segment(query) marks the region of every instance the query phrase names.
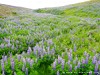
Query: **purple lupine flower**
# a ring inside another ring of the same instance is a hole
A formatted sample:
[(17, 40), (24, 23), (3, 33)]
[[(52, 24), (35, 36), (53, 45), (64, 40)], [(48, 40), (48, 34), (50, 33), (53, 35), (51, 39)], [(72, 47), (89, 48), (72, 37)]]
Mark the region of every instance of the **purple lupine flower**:
[(3, 61), (7, 63), (7, 56), (2, 56)]
[(41, 56), (42, 50), (43, 49), (38, 46), (38, 56)]
[(52, 66), (55, 71), (57, 63), (56, 58), (52, 65)]
[(85, 59), (82, 59), (82, 66), (84, 69), (84, 64), (86, 64), (85, 61)]
[(96, 61), (96, 56), (94, 56), (92, 60), (92, 63), (95, 64), (97, 60)]
[(14, 46), (14, 43), (11, 48), (12, 49), (16, 48)]
[(4, 48), (4, 44), (2, 44), (1, 43), (0, 48)]
[(74, 43), (74, 51), (78, 50), (77, 49), (76, 45)]
[(10, 58), (12, 58), (12, 53), (8, 53), (10, 54)]
[(33, 51), (35, 55), (37, 54), (38, 46), (37, 44), (34, 48), (33, 46)]
[(85, 59), (82, 59), (82, 64), (85, 64)]
[(31, 47), (28, 47), (27, 54), (30, 54), (32, 51)]
[(26, 75), (28, 75), (28, 68), (26, 68)]
[(31, 59), (30, 58), (26, 58), (26, 61), (30, 64)]
[(7, 61), (7, 56), (5, 56), (4, 59), (4, 61)]
[(39, 58), (41, 55), (41, 51), (42, 50), (38, 49), (38, 54)]
[(72, 58), (72, 54), (70, 53), (68, 53), (68, 58), (71, 62)]
[(92, 71), (91, 72), (90, 70), (89, 75), (92, 75)]
[(58, 64), (60, 64), (62, 60), (62, 59), (58, 54)]
[(11, 68), (14, 72), (14, 69), (15, 63), (13, 58), (11, 58)]
[(44, 47), (43, 49), (43, 55), (46, 55), (47, 53)]
[(4, 41), (8, 43), (9, 41), (10, 43), (10, 39), (4, 38)]
[(11, 45), (10, 41), (9, 43), (8, 41), (7, 47), (10, 47)]
[(17, 55), (18, 62), (19, 61), (21, 60), (21, 55)]
[(30, 67), (32, 67), (34, 62), (31, 58), (30, 63)]
[(37, 44), (34, 48), (33, 46), (33, 50), (37, 50), (37, 46), (38, 46)]
[(50, 47), (48, 45), (47, 50), (48, 54), (50, 54)]
[(27, 59), (23, 58), (23, 62), (26, 67), (26, 60)]
[(54, 56), (55, 52), (55, 49), (53, 47), (51, 52)]
[(95, 70), (94, 71), (95, 73), (99, 71), (99, 66), (97, 61), (95, 65)]
[(52, 39), (49, 39), (48, 42), (48, 44), (52, 45), (53, 44)]
[(70, 60), (68, 60), (67, 64), (70, 65)]
[(62, 59), (62, 60), (61, 64), (63, 70), (64, 68), (65, 62), (66, 61)]
[(100, 60), (98, 60), (98, 64), (100, 65)]
[(1, 61), (2, 73), (4, 70), (4, 61), (2, 59)]
[(69, 70), (71, 73), (72, 69), (72, 64), (70, 64)]
[(60, 75), (59, 69), (57, 72), (57, 75)]
[(77, 55), (74, 61), (73, 59), (73, 64), (76, 64), (78, 61)]
[(88, 64), (88, 59), (89, 61), (88, 55), (85, 60), (85, 63)]

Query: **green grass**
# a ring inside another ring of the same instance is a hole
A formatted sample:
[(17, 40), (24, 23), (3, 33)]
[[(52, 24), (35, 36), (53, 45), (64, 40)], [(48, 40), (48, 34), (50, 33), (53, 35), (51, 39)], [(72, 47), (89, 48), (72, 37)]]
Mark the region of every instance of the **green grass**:
[[(29, 69), (29, 75), (52, 75), (56, 75), (56, 72), (59, 70), (61, 74), (61, 75), (65, 75), (67, 74), (63, 72), (68, 72), (69, 65), (67, 63), (65, 66), (64, 70), (61, 69), (61, 65), (57, 65), (57, 66), (56, 70), (52, 70), (52, 69), (51, 65), (58, 56), (59, 55), (64, 59), (66, 63), (68, 62), (68, 58), (67, 53), (71, 51), (72, 48), (72, 55), (73, 60), (71, 62), (73, 70), (73, 72), (75, 72), (74, 67), (77, 65), (73, 64), (73, 62), (76, 58), (76, 56), (78, 57), (78, 61), (80, 60), (82, 64), (82, 59), (86, 57), (83, 55), (86, 50), (87, 54), (88, 52), (90, 57), (89, 62), (88, 64), (85, 64), (85, 68), (84, 69), (82, 68), (75, 71), (80, 72), (80, 71), (84, 72), (88, 72), (90, 71), (94, 72), (94, 67), (96, 66), (92, 64), (92, 60), (93, 56), (97, 54), (99, 55), (100, 53), (100, 8), (100, 1), (98, 0), (92, 0), (92, 1), (81, 3), (75, 4), (68, 6), (56, 8), (50, 8), (34, 10), (27, 10), (29, 11), (28, 13), (26, 9), (20, 8), (22, 9), (16, 8), (18, 9), (15, 8), (16, 11), (17, 12), (8, 10), (8, 8), (4, 9), (4, 7), (0, 6), (0, 9), (9, 11), (9, 13), (0, 12), (0, 45), (3, 44), (6, 46), (4, 48), (0, 48), (0, 58), (2, 58), (2, 55), (8, 55), (8, 64), (5, 65), (6, 70), (5, 70), (7, 75), (9, 75), (13, 74), (12, 70), (9, 68), (11, 68), (10, 63), (10, 59), (9, 57), (11, 52), (13, 57), (17, 63), (15, 64), (16, 70), (14, 71), (18, 74), (16, 75), (25, 75), (25, 72), (22, 72), (21, 68), (23, 65), (23, 63), (22, 62), (18, 62), (16, 53), (22, 55), (23, 58), (30, 58), (35, 60), (35, 59), (39, 62), (34, 62), (34, 64), (32, 68), (29, 67), (29, 63), (25, 66)], [(43, 46), (46, 51), (49, 45), (51, 50), (53, 47), (55, 50), (55, 51), (54, 55), (44, 55), (44, 57), (38, 57), (34, 55), (33, 56), (33, 52), (29, 55), (26, 53), (29, 46), (30, 47), (31, 47), (32, 49), (37, 45), (39, 45), (41, 47)], [(10, 39), (11, 46), (9, 47), (7, 47), (8, 43), (4, 40), (5, 38)], [(53, 42), (53, 45), (50, 45), (47, 43), (51, 38)], [(1, 75), (2, 71), (1, 73), (1, 65), (0, 67), (0, 75)], [(24, 50), (25, 54), (21, 54)], [(98, 56), (98, 60), (100, 60), (100, 56)], [(81, 75), (87, 75), (87, 73), (83, 74)], [(80, 75), (78, 72), (76, 75)], [(14, 45), (14, 48), (11, 47)], [(74, 51), (75, 49), (76, 46), (76, 51)], [(4, 16), (6, 13), (6, 17)], [(100, 67), (99, 65), (99, 69), (100, 71)], [(43, 43), (44, 40), (44, 45)], [(64, 52), (64, 56), (63, 54)]]

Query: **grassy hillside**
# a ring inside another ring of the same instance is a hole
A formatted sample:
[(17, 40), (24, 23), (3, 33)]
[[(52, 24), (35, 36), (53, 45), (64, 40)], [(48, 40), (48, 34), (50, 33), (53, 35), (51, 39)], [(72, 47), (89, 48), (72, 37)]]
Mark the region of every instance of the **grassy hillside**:
[[(51, 75), (95, 75), (100, 74), (100, 7), (100, 1), (98, 0), (94, 0), (92, 1), (87, 2), (56, 8), (49, 8), (34, 10), (27, 9), (8, 6), (2, 5), (0, 5), (0, 65), (0, 75)], [(7, 12), (4, 11), (6, 10)]]

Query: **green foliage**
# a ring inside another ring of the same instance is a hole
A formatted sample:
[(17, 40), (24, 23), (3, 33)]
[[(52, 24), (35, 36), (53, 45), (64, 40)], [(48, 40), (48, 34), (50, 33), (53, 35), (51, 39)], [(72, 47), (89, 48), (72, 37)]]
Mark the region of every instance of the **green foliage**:
[(48, 13), (56, 15), (61, 15), (65, 13), (61, 10), (59, 9), (37, 9), (39, 10), (35, 10), (35, 12), (42, 13)]
[[(2, 18), (2, 16), (0, 16), (0, 60), (4, 54), (8, 56), (8, 64), (5, 65), (5, 74), (8, 75), (13, 75), (13, 73), (11, 69), (11, 64), (9, 54), (12, 53), (12, 57), (14, 57), (16, 63), (15, 64), (15, 71), (17, 75), (25, 75), (25, 72), (22, 71), (22, 65), (23, 67), (22, 58), (20, 62), (17, 59), (16, 54), (18, 54), (22, 55), (23, 58), (29, 58), (34, 60), (34, 63), (32, 67), (31, 68), (29, 63), (26, 63), (26, 68), (28, 68), (28, 71), (29, 75), (56, 75), (58, 70), (60, 73), (60, 75), (87, 75), (86, 71), (87, 72), (91, 71), (94, 72), (95, 65), (92, 64), (92, 57), (95, 55), (98, 53), (100, 54), (100, 10), (100, 1), (91, 1), (89, 2), (76, 4), (69, 7), (63, 8), (57, 8), (43, 9), (33, 10), (36, 12), (30, 11), (32, 13), (18, 12), (20, 11), (14, 12), (12, 12), (13, 16)], [(60, 55), (65, 61), (67, 63), (69, 59), (67, 55), (67, 53), (71, 51), (72, 49), (72, 55), (73, 60), (72, 61), (70, 61), (70, 64), (72, 64), (72, 73), (66, 73), (69, 72), (69, 65), (67, 64), (64, 65), (64, 69), (61, 68), (62, 65), (57, 63), (57, 65), (55, 71), (52, 67), (52, 63), (56, 60), (54, 59), (58, 59), (58, 55)], [(85, 51), (91, 56), (91, 57), (89, 60), (88, 64), (81, 65), (81, 68), (74, 70), (76, 64), (73, 64), (73, 61), (76, 57), (82, 62), (81, 60), (86, 56), (83, 55)], [(53, 47), (55, 51), (53, 56), (47, 53), (47, 54), (42, 57), (39, 54), (38, 56), (34, 54), (34, 50), (33, 48), (37, 45), (38, 45), (45, 51), (49, 50), (48, 49), (49, 46), (51, 51)], [(32, 48), (32, 52), (28, 55), (27, 53), (28, 47), (30, 47)], [(5, 41), (5, 37), (8, 41), (10, 38), (10, 42), (11, 46), (10, 47), (6, 47), (9, 43)], [(52, 39), (53, 43), (52, 45), (51, 45), (47, 43), (49, 39)], [(0, 66), (0, 75), (1, 75), (2, 71), (1, 70), (1, 65)], [(84, 73), (80, 73), (78, 72), (86, 72)], [(11, 47), (14, 45), (14, 48)], [(98, 59), (99, 60), (100, 60), (99, 56)], [(4, 47), (2, 45), (3, 43)], [(76, 73), (73, 72), (77, 71), (76, 72)], [(42, 43), (40, 42), (43, 41)], [(76, 48), (76, 52), (75, 50)]]

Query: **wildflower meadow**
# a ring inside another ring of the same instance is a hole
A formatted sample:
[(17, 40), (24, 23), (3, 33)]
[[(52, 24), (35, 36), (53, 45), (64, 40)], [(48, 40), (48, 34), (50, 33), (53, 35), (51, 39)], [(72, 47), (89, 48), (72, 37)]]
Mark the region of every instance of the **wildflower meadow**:
[[(53, 8), (47, 8), (34, 10), (22, 8), (8, 6), (0, 4), (0, 75), (100, 75), (100, 1), (98, 0), (92, 0), (90, 1), (61, 7)], [(7, 11), (9, 7), (9, 11), (6, 12), (6, 9)]]

